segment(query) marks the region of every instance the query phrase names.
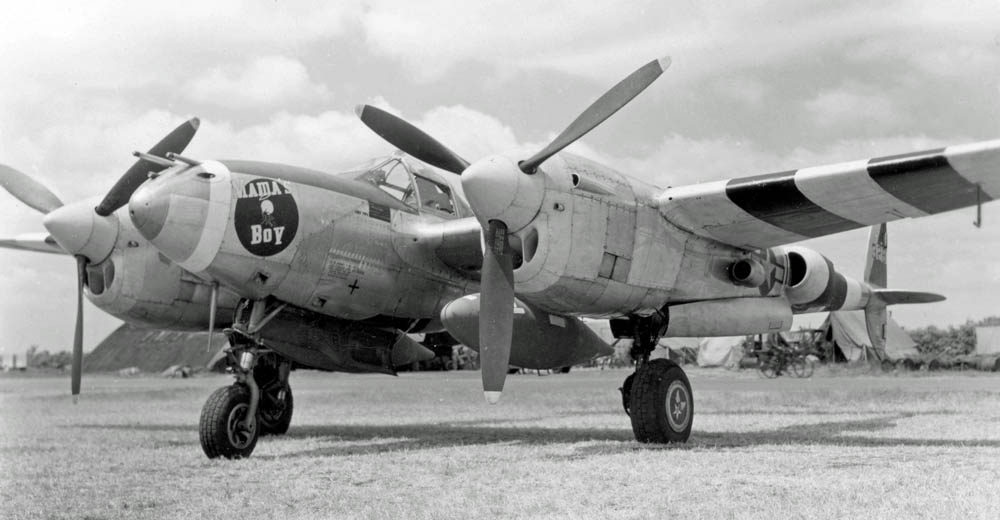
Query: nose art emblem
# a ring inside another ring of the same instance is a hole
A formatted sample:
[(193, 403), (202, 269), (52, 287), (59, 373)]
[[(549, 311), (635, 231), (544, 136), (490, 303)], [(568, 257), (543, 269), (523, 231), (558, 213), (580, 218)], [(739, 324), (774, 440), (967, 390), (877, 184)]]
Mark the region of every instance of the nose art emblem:
[(263, 257), (275, 255), (287, 248), (294, 238), (298, 227), (299, 215), (294, 197), (284, 185), (272, 179), (255, 179), (245, 183), (240, 192), (236, 204), (234, 222), (236, 233), (243, 247), (252, 254)]

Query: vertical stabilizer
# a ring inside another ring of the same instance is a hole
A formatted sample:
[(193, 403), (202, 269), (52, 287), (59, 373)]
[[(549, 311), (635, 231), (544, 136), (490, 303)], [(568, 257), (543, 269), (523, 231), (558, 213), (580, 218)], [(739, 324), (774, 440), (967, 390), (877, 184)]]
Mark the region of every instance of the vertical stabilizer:
[[(865, 283), (872, 288), (887, 288), (887, 233), (886, 224), (882, 223), (878, 226), (873, 226), (870, 233), (868, 251), (864, 276)], [(886, 333), (888, 315), (885, 301), (876, 297), (871, 297), (864, 310), (866, 326), (875, 358), (869, 361), (881, 363), (885, 359)]]

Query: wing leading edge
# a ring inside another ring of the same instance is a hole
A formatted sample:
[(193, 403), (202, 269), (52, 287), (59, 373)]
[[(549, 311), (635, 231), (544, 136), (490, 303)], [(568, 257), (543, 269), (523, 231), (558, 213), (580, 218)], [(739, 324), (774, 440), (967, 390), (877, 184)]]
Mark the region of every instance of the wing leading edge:
[(10, 238), (0, 238), (0, 248), (24, 250), (67, 255), (68, 253), (59, 246), (51, 236), (46, 233), (29, 233), (20, 235)]
[(658, 199), (661, 214), (669, 221), (696, 234), (740, 247), (761, 248), (790, 243), (899, 219), (920, 217), (984, 203), (1000, 197), (1000, 140), (995, 140), (911, 153), (699, 184), (667, 189)]

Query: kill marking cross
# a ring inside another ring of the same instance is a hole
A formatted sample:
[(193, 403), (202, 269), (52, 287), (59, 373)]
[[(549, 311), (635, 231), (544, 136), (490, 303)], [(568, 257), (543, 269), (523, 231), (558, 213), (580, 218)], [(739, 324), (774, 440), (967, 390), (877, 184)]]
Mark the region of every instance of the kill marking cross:
[(355, 279), (352, 283), (352, 284), (348, 286), (351, 289), (350, 294), (353, 295), (355, 291), (356, 290), (360, 288), (358, 284), (357, 285), (358, 279)]

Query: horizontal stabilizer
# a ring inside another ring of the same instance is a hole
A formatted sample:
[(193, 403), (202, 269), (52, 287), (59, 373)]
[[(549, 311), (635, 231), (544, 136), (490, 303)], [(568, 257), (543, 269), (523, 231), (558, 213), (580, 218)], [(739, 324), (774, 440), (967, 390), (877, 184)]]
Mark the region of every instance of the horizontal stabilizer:
[(945, 296), (934, 293), (889, 289), (874, 289), (872, 292), (874, 296), (888, 305), (903, 304), (912, 304), (940, 302), (946, 300)]
[(58, 254), (69, 254), (59, 246), (51, 236), (46, 233), (30, 233), (16, 236), (12, 238), (0, 238), (0, 248), (16, 249)]

